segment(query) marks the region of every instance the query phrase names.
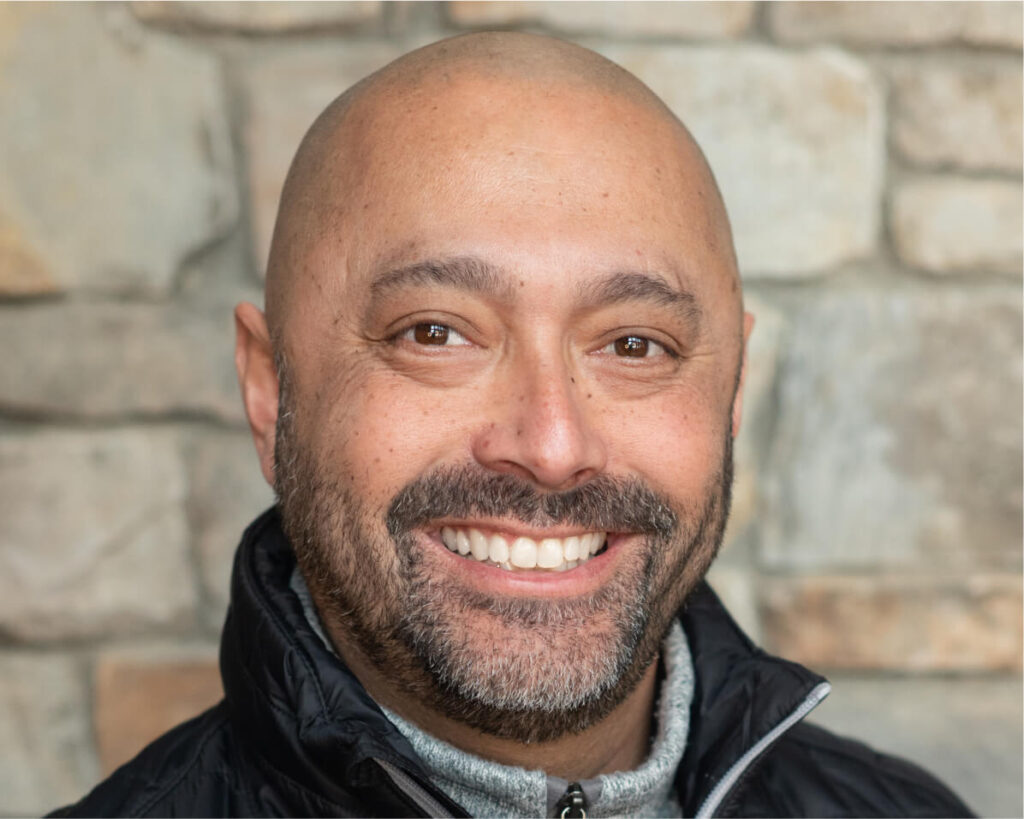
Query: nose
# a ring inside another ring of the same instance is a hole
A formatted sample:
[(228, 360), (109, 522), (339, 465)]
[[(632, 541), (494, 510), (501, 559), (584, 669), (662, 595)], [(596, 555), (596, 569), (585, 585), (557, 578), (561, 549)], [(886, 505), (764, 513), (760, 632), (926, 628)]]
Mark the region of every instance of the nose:
[(546, 489), (564, 491), (582, 484), (604, 470), (607, 454), (602, 437), (591, 422), (592, 411), (588, 412), (586, 392), (580, 388), (566, 363), (561, 361), (542, 362), (534, 360), (505, 370), (503, 382), (492, 391), (492, 412), (473, 441), (473, 454), (478, 463), (493, 471), (516, 474)]

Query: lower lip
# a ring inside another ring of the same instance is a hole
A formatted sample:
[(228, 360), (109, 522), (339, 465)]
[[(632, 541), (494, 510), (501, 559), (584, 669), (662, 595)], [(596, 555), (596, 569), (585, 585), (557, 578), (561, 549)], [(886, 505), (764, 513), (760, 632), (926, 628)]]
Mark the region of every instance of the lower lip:
[(508, 570), (459, 555), (449, 550), (435, 533), (426, 537), (444, 571), (460, 579), (467, 585), (486, 594), (539, 597), (569, 597), (583, 595), (597, 590), (614, 575), (617, 565), (626, 551), (625, 546), (633, 536), (625, 535), (609, 535), (605, 550), (576, 568), (563, 571), (535, 570)]

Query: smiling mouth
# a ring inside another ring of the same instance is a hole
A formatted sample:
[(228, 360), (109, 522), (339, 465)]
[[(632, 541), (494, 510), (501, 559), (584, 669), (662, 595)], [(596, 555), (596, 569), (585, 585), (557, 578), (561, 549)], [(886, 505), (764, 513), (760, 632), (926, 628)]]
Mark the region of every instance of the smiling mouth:
[(576, 568), (604, 550), (607, 545), (607, 532), (591, 532), (563, 538), (547, 538), (536, 540), (526, 537), (508, 538), (499, 534), (485, 534), (474, 528), (446, 527), (441, 528), (440, 537), (445, 546), (454, 553), (496, 567), (511, 571), (537, 571), (560, 572)]

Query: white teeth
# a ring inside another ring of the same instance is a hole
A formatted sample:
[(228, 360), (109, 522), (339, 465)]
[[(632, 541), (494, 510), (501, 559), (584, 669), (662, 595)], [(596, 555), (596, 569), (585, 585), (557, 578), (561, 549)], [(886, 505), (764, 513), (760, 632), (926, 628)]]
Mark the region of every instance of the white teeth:
[(509, 562), (514, 566), (518, 568), (531, 569), (536, 567), (537, 563), (537, 545), (532, 539), (521, 537), (515, 540), (512, 544), (509, 551)]
[(524, 537), (515, 538), (512, 542), (498, 534), (487, 535), (474, 528), (464, 530), (446, 526), (440, 530), (440, 538), (448, 549), (461, 555), (507, 569), (541, 569), (557, 571), (566, 571), (580, 566), (602, 548), (606, 539), (606, 532), (595, 532), (563, 538), (545, 538), (539, 541)]
[(487, 560), (488, 556), (488, 538), (475, 529), (471, 529), (469, 535), (470, 549), (475, 560), (482, 561)]

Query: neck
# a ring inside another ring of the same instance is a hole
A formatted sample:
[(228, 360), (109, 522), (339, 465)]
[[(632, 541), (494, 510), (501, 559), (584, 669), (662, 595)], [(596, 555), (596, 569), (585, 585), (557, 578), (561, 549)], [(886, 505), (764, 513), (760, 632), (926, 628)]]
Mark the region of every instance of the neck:
[(339, 654), (369, 693), (376, 701), (433, 736), (466, 752), (502, 764), (540, 770), (568, 780), (589, 779), (601, 774), (634, 769), (646, 759), (650, 746), (650, 735), (656, 691), (657, 661), (651, 664), (634, 690), (605, 718), (577, 734), (566, 735), (552, 741), (528, 744), (487, 734), (449, 717), (418, 701), (411, 701), (332, 625), (327, 625), (328, 633)]

